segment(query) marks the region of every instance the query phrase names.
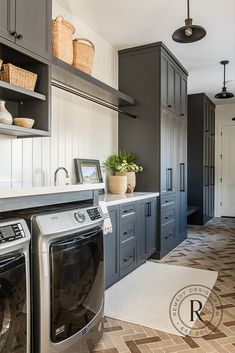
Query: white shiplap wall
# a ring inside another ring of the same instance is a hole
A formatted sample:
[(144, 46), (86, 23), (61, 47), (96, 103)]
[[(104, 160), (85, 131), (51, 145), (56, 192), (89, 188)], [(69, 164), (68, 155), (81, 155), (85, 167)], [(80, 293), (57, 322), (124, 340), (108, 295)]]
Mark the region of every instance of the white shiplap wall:
[[(74, 171), (73, 158), (84, 158), (99, 159), (102, 163), (105, 158), (110, 154), (117, 151), (117, 113), (55, 88), (52, 88), (52, 136), (48, 138), (18, 139), (0, 135), (0, 188), (18, 188), (36, 186), (44, 186), (53, 185), (53, 177), (55, 169), (60, 166), (65, 166), (68, 170), (73, 184), (75, 181), (75, 175)], [(73, 23), (77, 29), (76, 36), (86, 37), (93, 41), (96, 47), (93, 75), (97, 78), (114, 87), (117, 87), (117, 53), (115, 49), (98, 35), (54, 1), (53, 6), (53, 16), (62, 15)], [(59, 179), (59, 183), (64, 183), (64, 177), (62, 173)]]

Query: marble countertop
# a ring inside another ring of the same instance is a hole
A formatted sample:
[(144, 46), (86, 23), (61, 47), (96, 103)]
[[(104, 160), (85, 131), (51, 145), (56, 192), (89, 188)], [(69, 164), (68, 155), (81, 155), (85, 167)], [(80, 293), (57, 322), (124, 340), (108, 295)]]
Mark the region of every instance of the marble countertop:
[(62, 186), (40, 187), (24, 188), (4, 189), (0, 190), (0, 198), (2, 199), (7, 198), (11, 198), (27, 196), (33, 196), (44, 195), (62, 193), (73, 192), (84, 191), (100, 189), (104, 189), (105, 186), (104, 183), (99, 183), (95, 184), (86, 184), (66, 185)]
[(159, 196), (159, 192), (135, 192), (133, 193), (121, 195), (113, 194), (108, 194), (100, 195), (99, 200), (101, 202), (105, 202), (107, 206), (109, 206), (126, 203), (128, 202), (142, 200), (149, 198), (155, 197)]

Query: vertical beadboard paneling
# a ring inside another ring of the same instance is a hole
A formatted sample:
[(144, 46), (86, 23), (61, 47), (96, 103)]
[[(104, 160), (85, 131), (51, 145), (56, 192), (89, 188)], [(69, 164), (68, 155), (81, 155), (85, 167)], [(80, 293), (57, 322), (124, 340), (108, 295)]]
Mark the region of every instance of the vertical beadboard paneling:
[(11, 188), (12, 181), (11, 156), (12, 156), (11, 151), (12, 148), (11, 139), (9, 136), (0, 135), (0, 167), (1, 165), (0, 172), (0, 188)]
[(22, 139), (18, 139), (14, 138), (10, 141), (12, 141), (12, 153), (11, 157), (12, 169), (12, 176), (11, 184), (12, 188), (21, 188), (23, 185), (23, 158)]
[[(104, 159), (110, 154), (117, 151), (117, 126), (118, 122), (117, 113), (73, 95), (53, 87), (52, 90), (52, 136), (48, 138), (18, 139), (12, 138), (8, 136), (0, 136), (0, 154), (0, 161), (1, 165), (0, 174), (0, 188), (17, 187), (46, 186), (53, 185), (54, 181), (54, 172), (59, 166), (63, 166), (67, 168), (71, 178), (72, 183), (76, 182), (74, 164), (73, 158), (81, 158), (98, 159), (103, 163)], [(97, 34), (67, 11), (53, 0), (53, 17), (59, 14), (74, 23), (77, 30), (75, 34), (79, 37), (86, 37), (93, 41), (96, 48), (93, 72), (93, 76), (114, 87), (117, 87), (117, 51)], [(58, 176), (58, 182), (63, 185), (65, 181), (64, 172), (60, 172)]]

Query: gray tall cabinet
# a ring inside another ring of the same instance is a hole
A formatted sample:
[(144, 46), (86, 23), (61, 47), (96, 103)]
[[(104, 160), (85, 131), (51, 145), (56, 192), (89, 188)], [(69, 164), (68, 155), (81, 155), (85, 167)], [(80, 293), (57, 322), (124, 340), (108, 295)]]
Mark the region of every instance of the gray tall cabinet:
[(144, 172), (137, 175), (137, 191), (159, 191), (160, 195), (158, 231), (157, 238), (157, 251), (156, 256), (160, 259), (185, 239), (187, 232), (186, 226), (187, 200), (187, 72), (184, 68), (162, 42), (151, 44), (119, 51), (119, 88), (137, 99), (136, 107), (128, 107), (129, 112), (136, 114), (137, 119), (128, 119), (120, 115), (119, 122), (119, 148), (130, 151), (136, 155), (139, 163), (144, 166)]

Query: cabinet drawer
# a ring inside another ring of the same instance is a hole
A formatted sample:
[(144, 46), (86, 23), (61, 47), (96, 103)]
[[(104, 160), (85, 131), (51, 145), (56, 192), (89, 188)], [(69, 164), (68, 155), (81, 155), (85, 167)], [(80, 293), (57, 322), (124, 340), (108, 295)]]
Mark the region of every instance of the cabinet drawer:
[(121, 219), (124, 219), (128, 217), (132, 217), (135, 216), (135, 204), (133, 203), (128, 203), (130, 204), (122, 205), (120, 207), (120, 215)]
[(161, 211), (161, 222), (162, 226), (167, 223), (173, 221), (175, 218), (175, 207), (171, 207), (173, 206), (169, 207), (163, 207)]
[(165, 254), (170, 251), (174, 248), (176, 243), (175, 226), (175, 222), (173, 221), (169, 223), (168, 223), (164, 226), (161, 229), (161, 252)]
[(121, 249), (120, 254), (120, 274), (123, 275), (127, 274), (130, 271), (135, 267), (136, 263), (136, 247), (135, 243), (132, 243), (127, 246)]
[(131, 221), (128, 220), (128, 222), (125, 222), (121, 221), (120, 226), (120, 247), (122, 247), (135, 240), (135, 220)]
[(172, 204), (176, 203), (175, 202), (175, 193), (165, 193), (167, 194), (162, 194), (161, 197), (161, 206), (166, 206)]

